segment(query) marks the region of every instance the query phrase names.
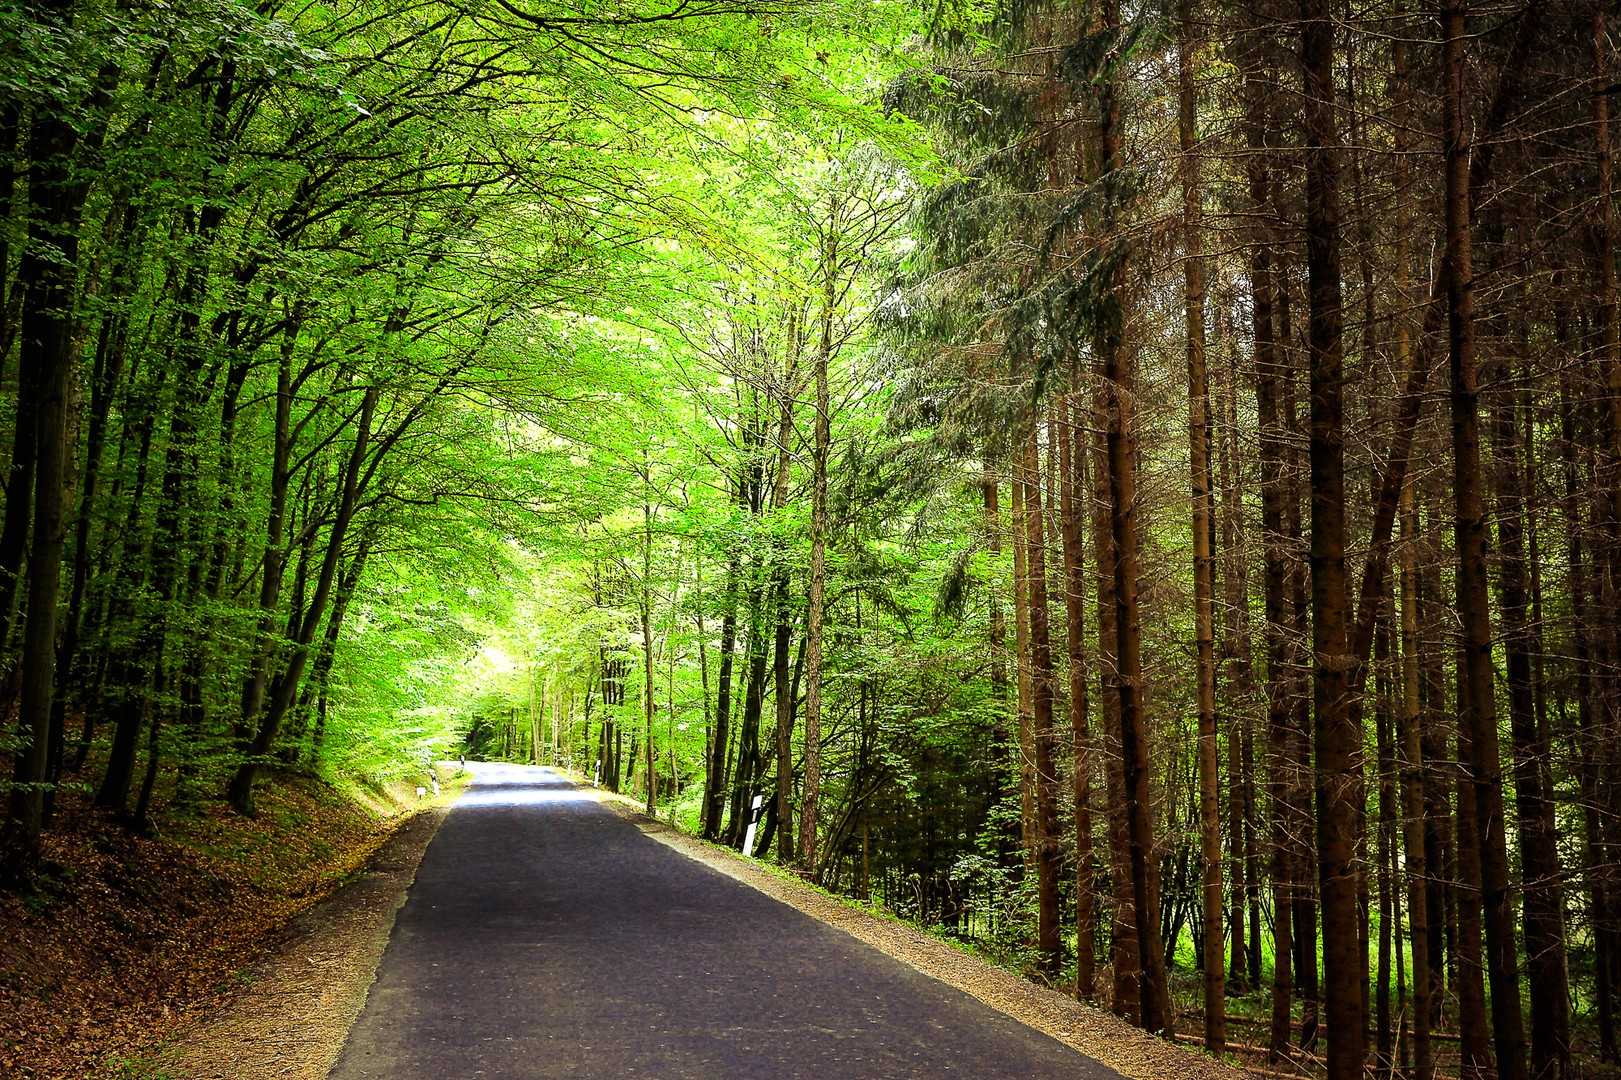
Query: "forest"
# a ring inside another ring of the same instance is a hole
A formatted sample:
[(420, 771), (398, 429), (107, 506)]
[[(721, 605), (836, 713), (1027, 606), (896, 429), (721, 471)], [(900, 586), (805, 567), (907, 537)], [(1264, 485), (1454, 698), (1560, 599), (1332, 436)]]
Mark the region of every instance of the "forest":
[(1143, 1026), (1274, 1076), (1563, 1079), (1621, 1066), (1621, 292), (1610, 101), (1621, 90), (1604, 0), (1139, 0), (309, 0), (0, 0), (0, 482), (0, 733), (6, 889), (50, 873), (41, 850), (69, 805), (145, 834), (210, 804), (253, 815), (256, 785), (279, 773), (397, 778), (455, 756), (562, 766), (707, 839), (771, 860), (837, 894), (893, 912)]

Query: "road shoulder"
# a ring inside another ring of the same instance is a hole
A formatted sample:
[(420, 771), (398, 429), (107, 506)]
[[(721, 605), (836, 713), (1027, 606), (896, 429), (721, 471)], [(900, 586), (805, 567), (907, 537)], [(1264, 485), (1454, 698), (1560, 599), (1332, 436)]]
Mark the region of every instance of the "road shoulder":
[(348, 1031), (362, 1009), (394, 924), (423, 855), (448, 810), (440, 807), (420, 813), (402, 824), (352, 881), (323, 903), (296, 919), (279, 943), (248, 974), (250, 985), (228, 1004), (181, 1030), (167, 1048), (150, 1057), (151, 1075), (180, 1080), (324, 1080), (341, 1051)]

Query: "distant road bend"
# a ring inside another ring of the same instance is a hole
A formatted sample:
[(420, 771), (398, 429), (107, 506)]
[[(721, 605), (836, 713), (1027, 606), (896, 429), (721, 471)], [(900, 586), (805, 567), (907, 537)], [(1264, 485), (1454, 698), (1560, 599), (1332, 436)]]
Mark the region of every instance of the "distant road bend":
[(1005, 1077), (1122, 1080), (1118, 1073), (885, 954), (662, 845), (553, 769), (476, 763), (472, 782), (426, 851), (367, 1000), (332, 1075), (333, 1080), (415, 1080), (566, 1077), (817, 1078)]

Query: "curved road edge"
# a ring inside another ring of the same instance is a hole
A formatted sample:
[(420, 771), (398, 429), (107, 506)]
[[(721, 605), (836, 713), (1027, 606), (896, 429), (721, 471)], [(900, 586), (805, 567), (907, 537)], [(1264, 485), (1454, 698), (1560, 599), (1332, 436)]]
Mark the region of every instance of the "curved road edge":
[(638, 826), (643, 833), (670, 848), (807, 915), (844, 932), (927, 975), (973, 997), (993, 1009), (1064, 1044), (1134, 1080), (1248, 1080), (1250, 1073), (1151, 1035), (1113, 1015), (1043, 987), (930, 936), (910, 924), (880, 916), (777, 873), (731, 849), (707, 843), (647, 815), (639, 803), (596, 788), (599, 801)]

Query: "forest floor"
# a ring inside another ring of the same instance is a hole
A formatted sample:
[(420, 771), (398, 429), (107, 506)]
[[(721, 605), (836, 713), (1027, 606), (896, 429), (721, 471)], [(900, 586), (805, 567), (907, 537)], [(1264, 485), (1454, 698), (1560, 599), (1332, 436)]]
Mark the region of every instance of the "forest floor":
[(395, 834), (424, 847), (438, 815), (418, 813), (455, 797), (449, 784), (440, 799), (418, 800), (413, 781), (375, 790), (341, 790), (321, 780), (277, 774), (258, 794), (259, 815), (241, 819), (215, 800), (200, 801), (192, 811), (161, 810), (153, 836), (140, 836), (71, 798), (47, 835), (40, 879), (32, 894), (0, 896), (0, 1078), (133, 1078), (194, 1075), (155, 1064), (151, 1054), (225, 1002), (238, 997), (266, 975), (265, 959), (300, 932), (299, 918), (367, 867)]
[(278, 942), (250, 971), (251, 985), (234, 998), (177, 1031), (134, 1072), (145, 1080), (324, 1080), (342, 1048), (349, 1029), (363, 1007), (398, 911), (406, 896), (427, 845), (437, 831), (447, 808), (440, 805), (405, 822), (351, 881), (330, 898), (297, 918)]

